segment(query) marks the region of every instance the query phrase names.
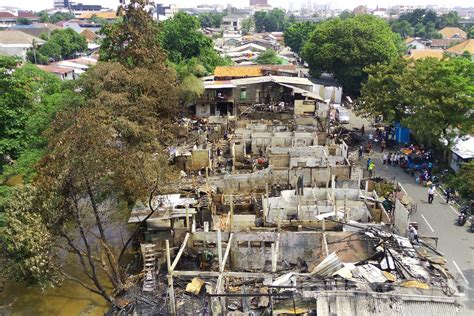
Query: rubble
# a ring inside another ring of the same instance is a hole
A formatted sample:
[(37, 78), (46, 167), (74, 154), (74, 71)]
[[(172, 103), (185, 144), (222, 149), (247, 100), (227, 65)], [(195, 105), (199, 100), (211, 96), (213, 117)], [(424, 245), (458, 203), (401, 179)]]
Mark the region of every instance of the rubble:
[[(394, 183), (394, 192), (378, 192), (374, 179), (365, 179), (353, 163), (358, 159), (350, 158), (349, 147), (358, 143), (358, 134), (341, 127), (333, 129), (328, 125), (330, 108), (316, 93), (302, 89), (310, 84), (306, 79), (275, 77), (263, 80), (257, 77), (207, 85), (218, 95), (225, 92), (225, 101), (217, 107), (225, 116), (211, 115), (204, 119), (184, 119), (180, 122), (178, 144), (169, 150), (171, 163), (182, 171), (173, 194), (157, 196), (152, 200), (153, 215), (145, 203), (137, 204), (128, 220), (131, 225), (138, 223), (144, 226), (143, 245), (155, 245), (154, 276), (145, 269), (143, 282), (147, 292), (141, 296), (132, 291), (124, 296), (137, 314), (206, 315), (231, 315), (305, 313), (349, 315), (398, 315), (410, 307), (421, 310), (429, 305), (442, 306), (449, 313), (456, 314), (458, 292), (445, 260), (428, 239), (421, 238), (420, 244), (412, 243), (407, 235), (408, 225), (412, 223), (410, 216), (416, 208), (408, 193)], [(230, 90), (245, 87), (252, 93), (258, 93), (250, 88), (268, 89), (268, 100), (250, 97), (239, 105), (231, 96)], [(196, 111), (211, 113), (212, 107)]]

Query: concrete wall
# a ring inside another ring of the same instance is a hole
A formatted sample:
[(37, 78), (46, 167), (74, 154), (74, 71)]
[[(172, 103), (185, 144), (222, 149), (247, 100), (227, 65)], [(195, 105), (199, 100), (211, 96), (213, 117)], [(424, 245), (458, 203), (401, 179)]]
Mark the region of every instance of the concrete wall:
[(209, 150), (205, 149), (206, 150), (194, 150), (192, 153), (191, 157), (192, 165), (192, 169), (197, 170), (204, 168), (209, 166)]
[[(231, 266), (233, 270), (240, 270), (271, 271), (271, 244), (276, 242), (277, 238), (277, 233), (271, 232), (254, 232), (252, 233), (242, 233), (234, 234), (231, 251)], [(290, 263), (297, 263), (299, 258), (305, 261), (308, 265), (320, 262), (322, 237), (322, 233), (318, 232), (281, 232), (279, 246), (277, 265), (277, 269), (281, 268), (282, 261), (285, 260)]]
[(350, 179), (351, 167), (352, 166), (346, 165), (338, 165), (334, 166), (330, 166), (330, 171), (332, 175), (335, 175), (336, 179), (339, 180), (346, 180)]
[(395, 227), (398, 231), (401, 236), (407, 237), (408, 223), (409, 225), (410, 218), (408, 210), (405, 207), (398, 199), (396, 199), (394, 215), (394, 223)]
[(304, 100), (295, 100), (294, 107), (294, 114), (296, 115), (311, 114), (315, 115), (314, 114), (316, 110), (316, 101)]

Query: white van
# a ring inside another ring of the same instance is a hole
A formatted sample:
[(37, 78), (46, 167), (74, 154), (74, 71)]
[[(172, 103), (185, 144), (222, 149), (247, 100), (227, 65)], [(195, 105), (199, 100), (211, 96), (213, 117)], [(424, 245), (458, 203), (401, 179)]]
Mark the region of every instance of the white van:
[(342, 108), (338, 108), (337, 110), (336, 117), (337, 121), (341, 124), (347, 124), (351, 121), (350, 120), (349, 114), (346, 109)]

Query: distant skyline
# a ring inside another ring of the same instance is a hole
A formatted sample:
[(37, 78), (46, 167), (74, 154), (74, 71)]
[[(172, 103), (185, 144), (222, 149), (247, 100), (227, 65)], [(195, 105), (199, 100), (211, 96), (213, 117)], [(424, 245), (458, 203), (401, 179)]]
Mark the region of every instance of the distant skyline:
[[(359, 5), (365, 5), (374, 9), (377, 5), (381, 8), (399, 4), (408, 5), (419, 5), (423, 6), (430, 5), (435, 5), (439, 7), (453, 7), (457, 6), (464, 7), (474, 7), (472, 0), (381, 0), (377, 1), (339, 0), (328, 1), (324, 0), (268, 0), (268, 3), (273, 6), (288, 9), (291, 3), (294, 9), (299, 9), (303, 3), (306, 4), (310, 2), (313, 4), (330, 4), (332, 9), (352, 9)], [(9, 6), (36, 11), (53, 7), (53, 0), (0, 0), (0, 6)], [(236, 0), (232, 1), (220, 0), (172, 0), (158, 1), (155, 3), (163, 3), (167, 4), (172, 3), (176, 4), (180, 7), (194, 7), (198, 4), (219, 4), (224, 5), (230, 2), (233, 6), (240, 7), (245, 7), (249, 5), (249, 0)], [(78, 0), (74, 2), (88, 4), (99, 4), (103, 6), (115, 9), (119, 5), (119, 0)]]

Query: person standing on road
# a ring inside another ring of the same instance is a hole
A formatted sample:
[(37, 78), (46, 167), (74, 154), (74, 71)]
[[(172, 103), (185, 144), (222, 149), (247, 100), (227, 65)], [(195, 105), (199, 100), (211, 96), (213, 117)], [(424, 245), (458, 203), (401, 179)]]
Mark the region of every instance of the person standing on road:
[(386, 153), (383, 154), (383, 160), (382, 158), (383, 164), (384, 165), (388, 164), (387, 163), (388, 158), (388, 154)]
[(375, 164), (373, 161), (371, 161), (369, 166), (368, 169), (369, 173), (369, 177), (371, 177), (372, 178), (374, 174)]
[(360, 130), (361, 136), (364, 136), (365, 131), (365, 127), (364, 124), (363, 124)]
[(369, 170), (369, 167), (371, 163), (372, 162), (370, 156), (367, 160), (366, 167), (367, 170)]
[(454, 191), (450, 188), (449, 187), (446, 191), (446, 203), (449, 204), (449, 201), (451, 197), (451, 195), (453, 192)]
[(385, 152), (384, 151), (386, 147), (386, 142), (383, 138), (380, 145), (381, 149), (381, 152)]
[(431, 185), (428, 190), (428, 203), (431, 204), (432, 204), (434, 197), (435, 189), (436, 191), (435, 185)]
[(363, 146), (360, 146), (358, 150), (358, 155), (359, 159), (362, 157), (363, 153)]

